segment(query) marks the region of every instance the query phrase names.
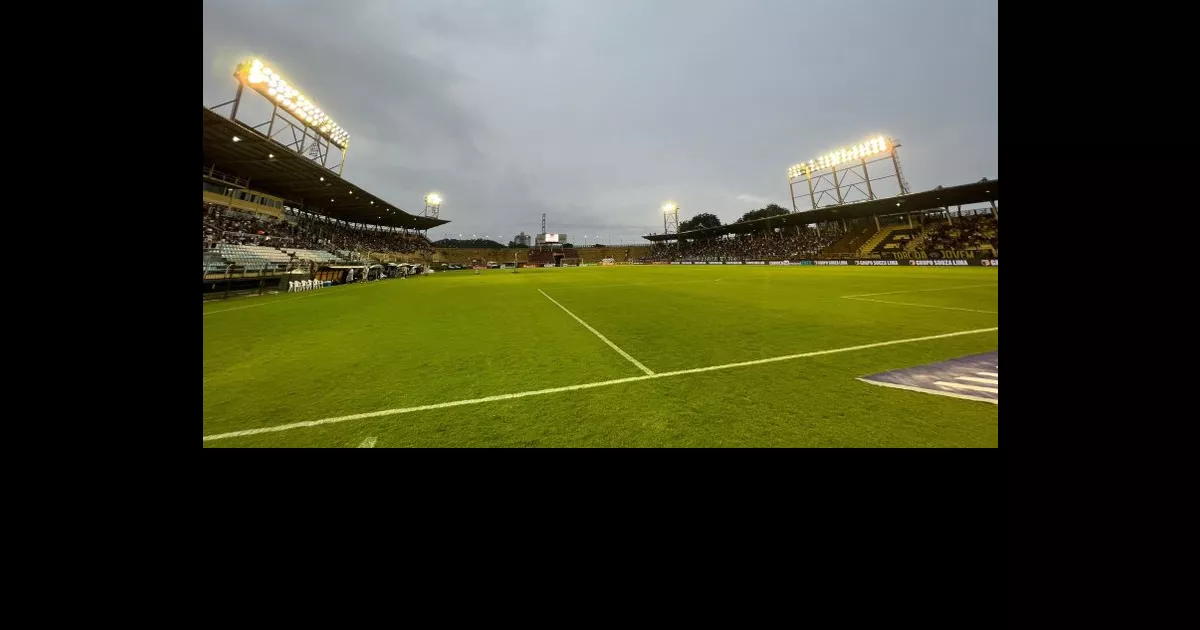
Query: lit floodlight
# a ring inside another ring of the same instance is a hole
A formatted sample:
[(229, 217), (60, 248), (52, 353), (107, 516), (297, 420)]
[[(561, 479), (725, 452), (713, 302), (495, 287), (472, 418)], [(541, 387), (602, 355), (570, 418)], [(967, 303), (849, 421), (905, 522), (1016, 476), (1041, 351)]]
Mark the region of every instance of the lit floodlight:
[(440, 205), (442, 199), (438, 193), (429, 193), (425, 199), (427, 205), (434, 206)]
[(844, 163), (860, 161), (879, 154), (888, 153), (892, 149), (890, 140), (883, 135), (870, 138), (863, 142), (827, 153), (807, 162), (801, 162), (788, 167), (788, 174), (789, 180), (805, 176), (811, 178), (813, 172), (837, 166)]
[(235, 76), (246, 85), (257, 91), (265, 97), (273, 100), (286, 109), (307, 126), (316, 130), (334, 144), (344, 150), (348, 147), (348, 134), (296, 88), (288, 84), (284, 79), (258, 59), (252, 59), (238, 65)]
[(665, 203), (662, 207), (663, 213), (669, 213), (677, 210), (677, 204), (673, 201)]

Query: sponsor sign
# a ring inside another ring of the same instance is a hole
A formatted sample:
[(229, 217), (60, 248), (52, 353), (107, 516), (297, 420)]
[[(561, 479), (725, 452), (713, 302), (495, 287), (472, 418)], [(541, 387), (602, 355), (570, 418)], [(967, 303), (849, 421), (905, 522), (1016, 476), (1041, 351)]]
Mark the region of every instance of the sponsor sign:
[(922, 259), (926, 258), (935, 259), (973, 259), (986, 253), (987, 252), (976, 250), (916, 250), (908, 252), (889, 252), (888, 255), (900, 260), (911, 259)]
[(968, 266), (969, 264), (968, 260), (964, 259), (924, 259), (920, 260), (909, 260), (909, 265), (914, 266)]
[(756, 260), (752, 260), (754, 261), (744, 261), (744, 264), (749, 265), (765, 265), (767, 261)]
[(983, 266), (991, 266), (993, 267), (998, 266), (998, 259), (982, 259), (979, 263)]
[(857, 379), (871, 384), (932, 394), (981, 401), (998, 404), (998, 352), (993, 352), (966, 356), (946, 361), (910, 368), (875, 374)]
[(767, 263), (768, 265), (777, 266), (785, 266), (790, 265), (790, 261), (768, 261)]
[(849, 261), (845, 260), (818, 260), (813, 263), (818, 266), (845, 266), (849, 264)]
[(863, 266), (897, 266), (899, 263), (895, 260), (853, 260), (852, 264)]

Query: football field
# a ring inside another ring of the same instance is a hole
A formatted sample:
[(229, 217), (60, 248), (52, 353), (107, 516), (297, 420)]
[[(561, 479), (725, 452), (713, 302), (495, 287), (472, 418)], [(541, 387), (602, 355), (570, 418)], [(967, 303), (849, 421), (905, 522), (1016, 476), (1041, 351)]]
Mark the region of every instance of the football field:
[[(422, 277), (204, 304), (203, 311), (204, 447), (996, 447), (999, 404), (864, 382), (861, 377), (996, 351), (998, 341), (997, 268), (713, 266), (632, 266), (444, 272)], [(998, 391), (998, 375), (987, 385), (954, 385)]]

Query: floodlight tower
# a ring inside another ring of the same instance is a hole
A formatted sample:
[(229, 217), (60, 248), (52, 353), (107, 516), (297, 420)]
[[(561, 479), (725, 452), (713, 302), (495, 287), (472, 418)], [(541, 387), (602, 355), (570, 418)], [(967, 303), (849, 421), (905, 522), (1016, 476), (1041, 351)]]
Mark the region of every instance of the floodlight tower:
[[(212, 112), (228, 105), (232, 106), (228, 118), (236, 122), (244, 89), (248, 87), (268, 100), (272, 105), (271, 118), (250, 127), (261, 133), (264, 126), (267, 139), (272, 140), (340, 175), (344, 167), (348, 145), (348, 133), (338, 125), (320, 108), (261, 59), (252, 58), (238, 64), (233, 75), (238, 81), (235, 97), (231, 100), (209, 108)], [(341, 153), (341, 162), (333, 166), (328, 165), (329, 152), (338, 149)], [(284, 136), (284, 131), (290, 131), (290, 139)], [(290, 114), (291, 118), (284, 117), (282, 113)]]
[(430, 218), (437, 219), (439, 215), (442, 198), (437, 192), (431, 192), (424, 197), (425, 207), (422, 216)]
[[(898, 189), (897, 195), (909, 194), (909, 188), (900, 166), (897, 150), (900, 144), (888, 136), (878, 135), (858, 144), (836, 150), (809, 161), (795, 164), (788, 168), (788, 183), (794, 211), (799, 211), (796, 200), (805, 193), (796, 194), (794, 186), (801, 179), (805, 179), (811, 211), (826, 206), (873, 200), (881, 196), (873, 185), (894, 177), (896, 181), (893, 190)], [(868, 164), (890, 159), (892, 168), (890, 174), (873, 177), (868, 173)]]
[(678, 213), (679, 207), (677, 203), (670, 201), (662, 206), (664, 225), (664, 234), (670, 234), (672, 230), (678, 236)]

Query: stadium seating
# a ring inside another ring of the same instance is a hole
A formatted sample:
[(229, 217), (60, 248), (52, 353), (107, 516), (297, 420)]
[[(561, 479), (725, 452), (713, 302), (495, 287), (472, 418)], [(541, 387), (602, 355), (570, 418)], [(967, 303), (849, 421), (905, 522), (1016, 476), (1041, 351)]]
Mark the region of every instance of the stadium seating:
[(345, 262), (345, 259), (326, 251), (320, 250), (294, 249), (281, 248), (282, 253), (293, 255), (296, 259), (300, 260), (326, 264), (337, 264)]
[(885, 226), (864, 243), (859, 250), (859, 255), (877, 254), (881, 253), (903, 251), (904, 244), (912, 239), (913, 230), (906, 225), (899, 225)]
[(987, 213), (966, 215), (961, 217), (952, 216), (949, 223), (939, 219), (928, 219), (907, 247), (907, 251), (922, 250), (989, 250), (994, 253), (998, 251), (998, 220)]
[(529, 251), (528, 258), (528, 262), (531, 264), (547, 264), (552, 265), (555, 263), (554, 252), (547, 250), (534, 249)]

